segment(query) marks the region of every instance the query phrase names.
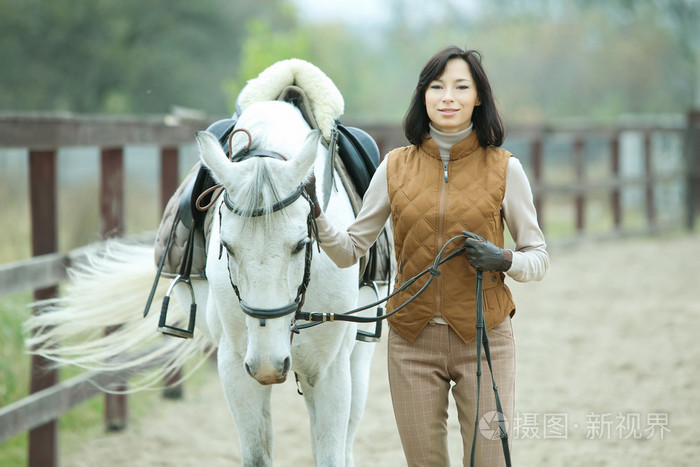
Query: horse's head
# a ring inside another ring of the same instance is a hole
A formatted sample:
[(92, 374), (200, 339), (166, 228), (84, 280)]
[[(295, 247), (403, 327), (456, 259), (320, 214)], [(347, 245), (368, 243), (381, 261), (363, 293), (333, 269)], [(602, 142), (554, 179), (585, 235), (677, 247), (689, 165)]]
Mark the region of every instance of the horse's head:
[[(241, 115), (236, 127), (250, 131), (250, 150), (235, 163), (223, 152), (219, 143), (211, 134), (201, 133), (197, 135), (202, 161), (226, 190), (216, 206), (218, 221), (214, 223), (211, 241), (219, 243), (210, 247), (207, 262), (207, 274), (220, 315), (235, 313), (239, 316), (221, 316), (223, 326), (234, 329), (244, 316), (247, 333), (247, 347), (245, 351), (245, 366), (249, 374), (262, 384), (283, 383), (291, 366), (290, 339), (290, 324), (305, 289), (310, 266), (310, 211), (311, 207), (302, 190), (319, 151), (319, 132), (310, 130), (296, 109), (287, 104), (267, 102), (274, 105), (253, 105)], [(232, 155), (249, 144), (248, 136), (238, 132), (232, 140)], [(232, 299), (243, 311), (230, 306)]]

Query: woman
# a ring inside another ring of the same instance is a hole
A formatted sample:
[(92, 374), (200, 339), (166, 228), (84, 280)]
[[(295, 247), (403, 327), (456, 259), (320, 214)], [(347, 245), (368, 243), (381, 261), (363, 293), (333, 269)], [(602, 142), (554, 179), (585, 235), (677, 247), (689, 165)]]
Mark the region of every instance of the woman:
[[(393, 223), (395, 252), (398, 265), (397, 286), (430, 266), (445, 241), (468, 230), (467, 252), (443, 264), (429, 289), (389, 319), (388, 366), (391, 395), (398, 428), (408, 466), (449, 466), (447, 443), (447, 409), (450, 389), (455, 399), (464, 447), (464, 463), (469, 463), (476, 412), (476, 268), (483, 271), (483, 306), (495, 379), (508, 427), (513, 423), (515, 356), (511, 319), (516, 309), (504, 280), (505, 274), (518, 281), (541, 280), (550, 265), (544, 238), (538, 225), (529, 182), (518, 159), (499, 147), (504, 139), (503, 126), (478, 52), (452, 46), (438, 52), (424, 66), (403, 124), (410, 145), (390, 151), (378, 168), (365, 195), (362, 208), (353, 224), (343, 230), (329, 224), (322, 212), (318, 219), (322, 248), (341, 267), (350, 266), (366, 253), (391, 214)], [(500, 439), (480, 428), (476, 452), (477, 465), (502, 465), (505, 459)], [(490, 421), (496, 409), (488, 372), (482, 380), (479, 413)], [(387, 311), (393, 310), (413, 295), (420, 284), (390, 299)], [(514, 251), (504, 250), (504, 220), (516, 245)]]

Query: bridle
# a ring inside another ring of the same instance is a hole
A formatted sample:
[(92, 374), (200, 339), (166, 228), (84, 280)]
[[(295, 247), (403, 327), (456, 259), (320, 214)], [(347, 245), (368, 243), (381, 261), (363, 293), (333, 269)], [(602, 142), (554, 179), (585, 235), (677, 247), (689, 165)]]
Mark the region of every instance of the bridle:
[[(238, 208), (225, 189), (223, 201), (219, 208), (219, 225), (221, 229), (221, 210), (223, 205), (232, 213), (244, 217), (260, 217), (286, 208), (302, 197), (310, 204), (310, 210), (307, 219), (307, 229), (309, 241), (305, 244), (305, 263), (303, 277), (293, 301), (281, 307), (275, 308), (260, 308), (252, 306), (242, 299), (238, 286), (234, 283), (230, 268), (230, 261), (227, 261), (229, 279), (243, 312), (250, 316), (260, 320), (260, 326), (266, 326), (266, 320), (282, 317), (292, 313), (299, 314), (304, 304), (306, 291), (310, 280), (312, 254), (313, 256), (313, 238), (318, 239), (316, 223), (313, 215), (314, 209), (314, 203), (306, 192), (306, 184), (301, 183), (293, 193), (272, 205), (271, 209), (258, 208), (251, 211), (244, 211)], [(245, 132), (249, 138), (249, 142), (247, 146), (236, 154), (230, 157), (231, 162), (239, 162), (254, 157), (266, 157), (286, 161), (286, 157), (276, 152), (263, 150), (250, 150), (252, 138), (247, 130), (240, 128), (233, 131), (229, 137), (229, 148), (231, 148), (231, 139), (234, 134), (239, 131)], [(224, 246), (220, 245), (219, 258), (221, 258)]]

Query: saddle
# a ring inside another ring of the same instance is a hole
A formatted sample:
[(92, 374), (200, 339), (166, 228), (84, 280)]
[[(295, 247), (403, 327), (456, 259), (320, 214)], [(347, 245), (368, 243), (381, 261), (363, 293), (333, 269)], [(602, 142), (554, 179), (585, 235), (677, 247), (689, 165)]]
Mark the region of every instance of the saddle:
[[(203, 206), (208, 205), (214, 195), (211, 189), (216, 183), (206, 168), (196, 163), (168, 203), (156, 236), (155, 260), (158, 267), (153, 286), (144, 311), (144, 317), (150, 308), (160, 276), (174, 278), (163, 302), (158, 330), (164, 333), (185, 338), (192, 337), (196, 307), (190, 280), (205, 278), (206, 248), (211, 222), (211, 213), (197, 209), (197, 204)], [(359, 212), (361, 201), (380, 161), (379, 149), (373, 138), (361, 128), (344, 126), (336, 118), (330, 132), (330, 138), (321, 140), (329, 149), (331, 167), (338, 172), (351, 201), (355, 215)], [(360, 264), (360, 286), (373, 285), (376, 281), (389, 282), (392, 266), (391, 237), (385, 229)], [(179, 282), (189, 286), (193, 299), (187, 329), (167, 325), (165, 321), (171, 291)], [(291, 84), (283, 88), (277, 99), (292, 103), (297, 107), (311, 128), (318, 129), (318, 124), (306, 93), (301, 87)], [(236, 111), (231, 118), (219, 120), (209, 126), (206, 131), (216, 136), (225, 153), (229, 153), (228, 137), (235, 128), (240, 107), (237, 101)], [(374, 336), (367, 336), (361, 340), (371, 340), (379, 337), (379, 329)], [(328, 197), (331, 189), (326, 189)]]

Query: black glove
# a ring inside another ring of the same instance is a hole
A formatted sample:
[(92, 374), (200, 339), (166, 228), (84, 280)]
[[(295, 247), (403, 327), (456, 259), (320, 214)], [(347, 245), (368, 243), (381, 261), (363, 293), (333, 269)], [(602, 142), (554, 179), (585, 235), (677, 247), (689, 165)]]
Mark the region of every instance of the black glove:
[(466, 250), (468, 254), (468, 260), (471, 266), (478, 270), (495, 271), (506, 271), (511, 268), (512, 260), (512, 254), (510, 251), (501, 249), (492, 243), (479, 236), (471, 232), (463, 231), (463, 233), (467, 238), (465, 244)]
[(306, 183), (304, 187), (309, 199), (313, 204), (313, 217), (318, 218), (322, 211), (321, 205), (318, 201), (316, 191), (315, 175), (312, 174), (310, 180)]

